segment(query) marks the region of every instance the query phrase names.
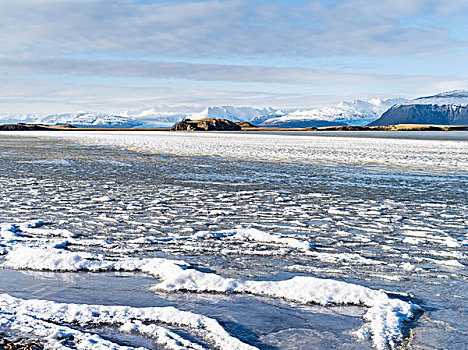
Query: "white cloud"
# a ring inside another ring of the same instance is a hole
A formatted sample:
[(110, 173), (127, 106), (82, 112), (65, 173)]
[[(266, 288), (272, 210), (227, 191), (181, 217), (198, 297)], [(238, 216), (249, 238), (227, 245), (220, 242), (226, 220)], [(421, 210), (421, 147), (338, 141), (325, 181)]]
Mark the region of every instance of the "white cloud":
[(106, 54), (131, 55), (206, 57), (218, 55), (303, 55), (307, 57), (342, 54), (394, 55), (404, 53), (417, 53), (450, 48), (460, 44), (451, 37), (450, 19), (467, 13), (468, 5), (461, 1), (451, 1), (448, 7), (445, 1), (402, 0), (382, 1), (354, 0), (343, 1), (327, 6), (318, 1), (292, 3), (287, 1), (165, 1), (148, 4), (125, 0), (106, 1), (102, 0), (31, 0), (27, 1), (0, 1), (0, 31), (2, 35), (2, 45), (0, 49), (3, 53), (46, 52), (50, 54), (67, 54), (81, 52)]

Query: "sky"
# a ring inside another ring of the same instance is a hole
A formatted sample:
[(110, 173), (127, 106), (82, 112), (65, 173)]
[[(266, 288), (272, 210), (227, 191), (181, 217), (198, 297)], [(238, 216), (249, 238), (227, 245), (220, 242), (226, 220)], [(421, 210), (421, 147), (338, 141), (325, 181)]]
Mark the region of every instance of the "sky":
[(304, 108), (334, 104), (344, 100), (396, 97), (412, 98), (455, 89), (468, 89), (468, 0), (338, 0), (307, 1), (259, 0), (194, 1), (108, 0), (0, 0), (0, 114), (44, 114), (73, 112), (79, 110), (115, 112), (148, 108), (201, 108), (212, 105), (225, 105), (286, 108)]

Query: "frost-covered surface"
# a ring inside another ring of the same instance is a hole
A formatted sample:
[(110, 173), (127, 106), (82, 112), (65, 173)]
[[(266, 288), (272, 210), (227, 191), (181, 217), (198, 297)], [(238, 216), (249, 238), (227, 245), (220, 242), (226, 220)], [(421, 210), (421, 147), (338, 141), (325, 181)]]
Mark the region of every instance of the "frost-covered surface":
[[(395, 347), (403, 335), (403, 343), (424, 348), (426, 344), (450, 344), (461, 349), (466, 342), (466, 311), (460, 306), (466, 295), (468, 237), (466, 229), (466, 174), (467, 142), (461, 134), (418, 134), (402, 140), (373, 137), (316, 137), (243, 134), (118, 134), (113, 143), (100, 133), (59, 134), (47, 133), (0, 133), (0, 163), (5, 171), (0, 174), (0, 265), (0, 292), (10, 294), (1, 300), (13, 300), (25, 313), (0, 316), (8, 329), (59, 342), (52, 334), (71, 332), (73, 338), (114, 343), (108, 347), (122, 348), (122, 343), (100, 333), (105, 321), (55, 321), (40, 318), (40, 310), (23, 308), (31, 297), (76, 304), (61, 307), (87, 313), (83, 304), (122, 305), (134, 311), (142, 306), (174, 306), (178, 309), (219, 321), (231, 339), (261, 347), (291, 348), (294, 343), (316, 348), (345, 347), (356, 349)], [(193, 347), (214, 345), (207, 333), (195, 327), (155, 320), (148, 323), (136, 316), (132, 324), (111, 324), (117, 334), (127, 333), (155, 339), (159, 347), (167, 348), (173, 339)], [(178, 143), (193, 147), (200, 155), (191, 157)], [(423, 306), (424, 315), (415, 323), (417, 305)], [(68, 166), (55, 162), (41, 163), (51, 159), (66, 159)], [(294, 153), (303, 142), (308, 155)], [(404, 151), (411, 152), (413, 163), (405, 162)], [(115, 284), (106, 284), (112, 274), (126, 275), (114, 278)], [(287, 152), (303, 161), (288, 162)], [(391, 165), (383, 163), (385, 154), (396, 162)], [(320, 154), (329, 146), (331, 160)], [(136, 277), (144, 280), (138, 288), (132, 284)], [(276, 151), (279, 162), (267, 160)], [(129, 341), (125, 346), (149, 346)], [(134, 151), (137, 138), (142, 140), (138, 151)], [(242, 148), (232, 152), (227, 144)], [(23, 274), (31, 284), (21, 284)], [(7, 279), (7, 271), (18, 274)], [(45, 301), (30, 301), (42, 306)]]

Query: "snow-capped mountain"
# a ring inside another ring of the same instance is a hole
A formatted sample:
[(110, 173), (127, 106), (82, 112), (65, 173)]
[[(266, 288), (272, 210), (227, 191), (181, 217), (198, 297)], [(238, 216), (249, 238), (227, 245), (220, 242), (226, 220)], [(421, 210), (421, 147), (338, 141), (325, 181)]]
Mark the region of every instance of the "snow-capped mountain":
[(99, 113), (80, 111), (73, 113), (55, 114), (42, 116), (29, 114), (25, 115), (0, 116), (0, 123), (24, 123), (53, 125), (71, 125), (79, 127), (90, 128), (94, 127), (99, 128), (128, 128), (163, 127), (170, 127), (185, 117), (185, 113), (178, 113), (167, 111), (158, 111), (153, 108), (132, 112), (126, 111), (118, 114), (110, 113)]
[(122, 113), (122, 116), (132, 119), (138, 122), (136, 126), (144, 128), (159, 127), (165, 127), (169, 128), (183, 119), (185, 119), (191, 111), (186, 107), (181, 107), (177, 108), (170, 106), (160, 106), (156, 107), (153, 107), (136, 111), (126, 111)]
[(71, 125), (79, 127), (91, 127), (108, 128), (112, 127), (121, 128), (125, 128), (139, 126), (141, 123), (136, 119), (125, 116), (115, 114), (95, 113), (91, 113), (84, 111), (79, 111), (76, 113), (56, 114), (43, 116), (40, 116), (29, 122), (36, 124), (57, 125)]
[(280, 117), (269, 119), (260, 124), (261, 126), (278, 127), (315, 127), (328, 126), (351, 125), (365, 125), (374, 120), (380, 117), (381, 114), (394, 104), (402, 103), (408, 100), (400, 98), (387, 98), (385, 99), (356, 100), (348, 102), (342, 102), (335, 106), (323, 107), (306, 110), (299, 110), (292, 112)]
[(254, 122), (260, 120), (264, 120), (285, 115), (281, 110), (274, 109), (270, 107), (264, 108), (241, 107), (229, 106), (214, 106), (212, 107), (208, 107), (199, 113), (193, 113), (188, 115), (187, 118), (194, 120), (205, 118), (222, 118), (227, 119), (231, 121), (245, 121)]
[(378, 119), (369, 124), (371, 126), (394, 125), (401, 124), (423, 124), (446, 125), (468, 125), (468, 91), (462, 90), (456, 90), (438, 94), (432, 96), (422, 97), (393, 106), (388, 110)]
[(0, 123), (6, 124), (7, 123), (31, 123), (41, 117), (40, 115), (36, 114), (18, 114), (16, 115), (0, 115)]

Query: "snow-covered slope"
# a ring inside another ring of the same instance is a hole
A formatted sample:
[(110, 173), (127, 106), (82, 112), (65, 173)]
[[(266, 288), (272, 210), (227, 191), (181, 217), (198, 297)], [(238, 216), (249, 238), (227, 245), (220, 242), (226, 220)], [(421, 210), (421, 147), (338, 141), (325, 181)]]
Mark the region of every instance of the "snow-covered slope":
[(393, 105), (405, 102), (405, 99), (397, 98), (388, 98), (386, 99), (355, 100), (350, 102), (342, 102), (336, 106), (323, 107), (306, 110), (299, 110), (292, 112), (280, 117), (269, 119), (260, 124), (263, 126), (280, 127), (315, 127), (337, 125), (364, 125), (380, 117), (380, 115)]

